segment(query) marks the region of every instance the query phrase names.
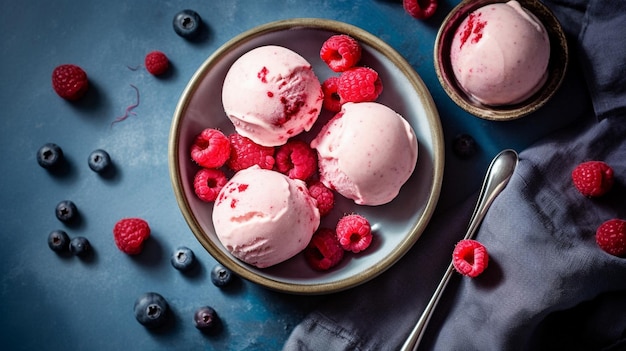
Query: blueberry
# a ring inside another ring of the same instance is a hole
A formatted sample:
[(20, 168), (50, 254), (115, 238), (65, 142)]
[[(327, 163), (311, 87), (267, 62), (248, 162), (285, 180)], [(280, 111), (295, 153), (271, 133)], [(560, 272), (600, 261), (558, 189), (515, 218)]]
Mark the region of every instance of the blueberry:
[(184, 271), (190, 269), (193, 265), (195, 261), (195, 256), (192, 250), (186, 247), (182, 246), (176, 249), (173, 253), (170, 260), (173, 267), (179, 270)]
[(197, 329), (204, 331), (209, 331), (214, 330), (220, 325), (220, 321), (219, 317), (214, 309), (208, 306), (204, 306), (197, 309), (194, 315), (194, 324)]
[(135, 302), (134, 307), (134, 313), (138, 322), (148, 328), (155, 328), (164, 324), (168, 317), (168, 311), (169, 307), (167, 302), (164, 297), (157, 293), (153, 292), (148, 292), (139, 296)]
[(214, 285), (221, 287), (227, 285), (232, 279), (232, 272), (228, 269), (218, 263), (213, 268), (211, 272), (211, 280)]
[(53, 143), (47, 143), (42, 146), (38, 150), (36, 158), (39, 165), (44, 168), (48, 169), (52, 169), (58, 167), (62, 163), (64, 158), (62, 149), (57, 145)]
[(79, 236), (71, 239), (69, 243), (69, 251), (76, 256), (83, 257), (89, 254), (91, 250), (91, 246), (89, 240), (81, 236)]
[(192, 39), (196, 37), (200, 31), (201, 23), (202, 25), (201, 19), (197, 12), (192, 10), (186, 9), (181, 11), (174, 16), (173, 23), (173, 27), (175, 32), (180, 36), (187, 39)]
[(56, 252), (67, 252), (69, 249), (70, 239), (68, 235), (65, 231), (61, 230), (55, 230), (50, 232), (48, 238), (48, 244), (51, 249)]
[(97, 173), (101, 173), (107, 170), (111, 165), (111, 160), (109, 154), (105, 151), (101, 149), (97, 149), (92, 152), (89, 156), (88, 160), (88, 164), (91, 169), (92, 170)]
[(460, 134), (455, 137), (453, 141), (453, 150), (455, 154), (459, 157), (463, 159), (469, 158), (475, 154), (477, 150), (477, 145), (473, 137), (467, 134)]
[(67, 200), (63, 200), (57, 204), (55, 211), (56, 216), (60, 221), (65, 222), (69, 222), (75, 219), (78, 215), (78, 211), (76, 205), (71, 201)]

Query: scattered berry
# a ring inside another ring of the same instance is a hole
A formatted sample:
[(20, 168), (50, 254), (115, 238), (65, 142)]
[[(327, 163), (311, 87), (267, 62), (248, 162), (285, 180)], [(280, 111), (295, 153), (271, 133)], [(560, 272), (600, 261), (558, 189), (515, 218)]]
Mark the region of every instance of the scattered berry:
[(343, 217), (337, 222), (336, 232), (339, 242), (343, 249), (355, 253), (365, 250), (371, 243), (373, 237), (370, 224), (363, 216), (356, 214), (351, 214)]
[(53, 251), (58, 252), (67, 252), (69, 249), (70, 239), (68, 235), (65, 231), (61, 230), (55, 230), (50, 232), (48, 238), (48, 245)]
[(334, 112), (339, 112), (344, 102), (338, 92), (339, 76), (331, 76), (322, 83), (322, 91), (324, 96), (323, 101), (323, 108), (329, 111)]
[(168, 70), (169, 66), (169, 60), (167, 56), (163, 52), (157, 51), (152, 51), (145, 56), (145, 61), (144, 61), (147, 71), (153, 75), (160, 75), (164, 73)]
[(611, 188), (614, 181), (614, 173), (612, 168), (607, 164), (601, 161), (590, 161), (579, 164), (572, 172), (572, 179), (575, 186), (582, 195), (589, 197), (596, 197), (606, 194)]
[(175, 32), (180, 36), (187, 39), (192, 39), (196, 38), (200, 30), (202, 22), (200, 17), (198, 13), (190, 9), (186, 9), (179, 12), (174, 16), (173, 23), (173, 27)]
[(67, 100), (77, 100), (84, 96), (89, 86), (87, 75), (83, 69), (76, 65), (70, 64), (65, 64), (57, 67), (53, 70), (52, 77), (52, 84), (55, 91), (59, 96)]
[(55, 210), (55, 214), (58, 219), (63, 222), (67, 223), (73, 221), (78, 215), (78, 211), (76, 205), (71, 201), (67, 200), (63, 200), (57, 204)]
[(475, 240), (467, 239), (458, 242), (453, 252), (453, 265), (459, 273), (473, 278), (482, 273), (488, 267), (488, 254), (486, 248), (479, 242)]
[(57, 144), (51, 143), (46, 143), (38, 149), (36, 157), (38, 164), (42, 167), (48, 169), (53, 169), (59, 166), (63, 162), (64, 158), (63, 152), (61, 148)]
[(147, 222), (140, 218), (125, 218), (120, 220), (115, 224), (113, 230), (115, 245), (123, 252), (130, 255), (138, 254), (142, 251), (144, 242), (149, 238), (151, 230)]
[(228, 284), (232, 279), (232, 272), (228, 269), (222, 265), (218, 263), (213, 268), (211, 272), (211, 281), (215, 286), (222, 287)]
[(79, 236), (71, 239), (69, 243), (69, 252), (76, 256), (83, 257), (90, 253), (91, 249), (90, 241), (84, 237)]
[(211, 331), (216, 329), (220, 324), (220, 320), (218, 315), (216, 311), (212, 308), (208, 306), (202, 306), (195, 311), (194, 316), (194, 324), (196, 328), (202, 331)]
[(596, 231), (596, 241), (602, 250), (612, 255), (619, 257), (626, 257), (626, 221), (619, 219), (611, 219), (601, 224)]
[(275, 157), (275, 164), (278, 171), (286, 175), (290, 178), (295, 179), (306, 180), (316, 172), (318, 164), (316, 152), (304, 141), (292, 139), (278, 148)]
[(164, 324), (168, 317), (169, 306), (164, 297), (157, 293), (153, 292), (148, 292), (139, 296), (135, 302), (134, 307), (134, 313), (138, 322), (148, 328), (155, 328)]
[(324, 228), (319, 228), (314, 234), (304, 252), (304, 256), (308, 264), (313, 268), (317, 270), (327, 270), (337, 265), (342, 259), (344, 255), (344, 250), (338, 241), (336, 233), (332, 229)]
[(88, 164), (91, 170), (97, 173), (102, 173), (106, 171), (111, 165), (111, 160), (110, 156), (106, 151), (101, 149), (97, 149), (92, 152), (89, 156), (88, 160)]
[(345, 102), (368, 102), (375, 101), (381, 93), (383, 89), (382, 81), (376, 71), (367, 67), (355, 67), (344, 72), (339, 76), (338, 87), (338, 93)]
[(205, 202), (214, 202), (220, 191), (228, 181), (226, 175), (220, 169), (211, 169), (201, 168), (196, 174), (194, 178), (194, 190), (199, 199)]
[(229, 158), (230, 157), (231, 147), (229, 139), (220, 131), (216, 129), (207, 128), (197, 135), (193, 144), (191, 147), (191, 158), (199, 165), (206, 168), (218, 168), (224, 165)]
[(227, 165), (231, 170), (236, 171), (248, 168), (254, 165), (258, 165), (261, 169), (273, 169), (275, 162), (274, 156), (275, 150), (273, 147), (268, 147), (257, 144), (248, 138), (236, 133), (232, 133), (229, 137), (231, 148), (229, 161), (227, 161)]
[(195, 256), (192, 250), (187, 247), (181, 246), (176, 249), (173, 253), (170, 260), (173, 267), (181, 271), (186, 271), (190, 269), (194, 265), (195, 261)]
[(473, 137), (467, 134), (459, 134), (454, 138), (453, 143), (453, 151), (458, 157), (462, 159), (466, 159), (474, 155), (477, 150), (477, 146), (476, 142)]
[(320, 181), (314, 181), (308, 188), (310, 196), (316, 200), (317, 207), (321, 216), (327, 215), (334, 207), (335, 200), (333, 191), (327, 187)]
[(403, 7), (408, 14), (417, 19), (426, 19), (430, 17), (435, 13), (437, 8), (438, 2), (437, 0), (403, 0)]
[(320, 51), (320, 57), (328, 66), (332, 70), (336, 72), (342, 72), (355, 66), (359, 61), (361, 57), (361, 47), (358, 41), (348, 35), (342, 34), (334, 35), (327, 39), (323, 44)]

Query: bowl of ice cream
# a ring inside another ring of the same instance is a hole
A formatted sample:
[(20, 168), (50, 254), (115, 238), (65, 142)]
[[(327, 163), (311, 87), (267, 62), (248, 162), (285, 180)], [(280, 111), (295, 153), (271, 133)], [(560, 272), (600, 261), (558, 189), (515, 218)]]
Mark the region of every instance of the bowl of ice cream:
[(435, 41), (434, 54), (435, 71), (442, 86), (450, 98), (464, 110), (480, 118), (491, 120), (513, 120), (527, 115), (541, 108), (554, 94), (562, 83), (568, 63), (568, 48), (564, 32), (558, 20), (546, 6), (537, 0), (464, 0), (447, 15), (440, 28)]
[[(430, 219), (438, 200), (443, 175), (444, 153), (442, 128), (432, 97), (421, 79), (405, 59), (379, 38), (355, 26), (332, 20), (301, 18), (268, 23), (242, 33), (224, 44), (202, 63), (182, 93), (173, 116), (169, 140), (169, 166), (174, 195), (191, 232), (212, 257), (244, 279), (276, 291), (299, 294), (323, 294), (348, 289), (376, 277), (397, 262), (418, 240)], [(297, 139), (316, 147), (326, 161), (318, 176), (336, 189), (332, 211), (322, 216), (307, 192), (308, 183), (288, 177), (276, 171), (255, 166), (227, 174), (229, 179), (213, 202), (202, 201), (194, 191), (194, 178), (201, 168), (189, 155), (198, 134), (207, 128), (218, 129), (226, 135), (243, 134), (261, 144), (277, 148), (288, 140)], [(338, 113), (319, 109), (319, 83), (334, 74), (320, 58), (320, 49), (323, 42), (334, 34), (346, 34), (358, 40), (363, 48), (361, 64), (376, 70), (383, 81), (384, 89), (375, 103), (347, 105)], [(313, 269), (307, 262), (302, 251), (315, 229), (334, 227), (341, 217), (356, 212), (369, 220), (374, 237), (366, 250), (358, 253), (346, 252), (340, 263), (328, 270)], [(250, 75), (233, 72), (251, 52), (255, 55), (246, 66), (256, 66)], [(357, 117), (365, 114), (380, 118), (384, 123), (366, 124)], [(337, 123), (337, 114), (345, 116), (346, 123)], [(404, 165), (393, 164), (391, 154)], [(311, 82), (312, 71), (319, 81)], [(280, 111), (282, 117), (274, 117), (274, 111)], [(357, 135), (371, 135), (365, 139)]]

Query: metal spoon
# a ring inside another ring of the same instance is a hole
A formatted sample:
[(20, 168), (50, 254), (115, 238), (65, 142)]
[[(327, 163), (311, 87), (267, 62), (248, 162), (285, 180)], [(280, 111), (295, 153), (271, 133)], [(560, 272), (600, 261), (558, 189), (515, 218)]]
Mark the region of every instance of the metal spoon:
[[(508, 149), (500, 152), (492, 161), (487, 171), (479, 196), (477, 204), (474, 210), (464, 239), (471, 239), (480, 225), (489, 207), (497, 195), (504, 189), (512, 175), (518, 162), (518, 154), (513, 150)], [(400, 350), (402, 351), (411, 351), (417, 349), (436, 306), (454, 270), (453, 264), (451, 262), (443, 277), (426, 307), (423, 313)]]

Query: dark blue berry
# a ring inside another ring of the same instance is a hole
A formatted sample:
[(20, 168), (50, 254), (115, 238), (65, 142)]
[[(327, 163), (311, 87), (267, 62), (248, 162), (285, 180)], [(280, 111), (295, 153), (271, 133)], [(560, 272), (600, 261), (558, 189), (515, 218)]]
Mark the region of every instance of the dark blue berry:
[(49, 233), (48, 240), (48, 244), (51, 249), (56, 252), (67, 252), (69, 249), (70, 239), (68, 235), (65, 231), (61, 230), (55, 230)]
[(92, 152), (89, 156), (88, 160), (88, 164), (91, 169), (92, 170), (97, 173), (101, 173), (105, 171), (109, 168), (111, 164), (111, 160), (109, 154), (105, 151), (101, 149), (97, 149)]
[(211, 272), (211, 280), (214, 285), (221, 287), (227, 285), (232, 279), (232, 273), (230, 270), (218, 263), (213, 268)]
[(209, 331), (214, 330), (220, 325), (220, 321), (219, 317), (214, 309), (208, 306), (204, 306), (197, 309), (194, 315), (194, 324), (197, 329), (204, 331)]
[(69, 222), (75, 219), (78, 215), (78, 211), (75, 204), (71, 201), (67, 200), (63, 200), (57, 204), (55, 211), (56, 216), (60, 221), (65, 222)]
[(83, 237), (79, 236), (71, 239), (69, 243), (69, 250), (72, 254), (76, 256), (83, 257), (89, 254), (91, 250), (91, 246), (89, 240)]
[(193, 265), (195, 261), (195, 256), (192, 250), (186, 247), (182, 246), (176, 249), (173, 253), (171, 257), (171, 263), (173, 267), (179, 270), (184, 271), (190, 269)]
[(463, 159), (469, 158), (475, 154), (477, 150), (477, 145), (473, 137), (467, 134), (460, 134), (455, 137), (453, 141), (453, 150), (455, 154), (459, 157)]
[(167, 302), (164, 297), (157, 293), (153, 292), (148, 292), (139, 296), (135, 302), (134, 307), (134, 313), (138, 322), (148, 328), (155, 328), (161, 326), (167, 320), (169, 307)]
[(192, 39), (196, 37), (200, 31), (201, 25), (201, 19), (198, 13), (192, 10), (186, 9), (181, 11), (174, 16), (173, 23), (173, 27), (175, 32), (180, 36), (187, 39)]
[(64, 158), (62, 149), (57, 145), (53, 143), (47, 143), (38, 149), (36, 158), (39, 165), (44, 168), (48, 169), (52, 169), (58, 167), (62, 163)]

